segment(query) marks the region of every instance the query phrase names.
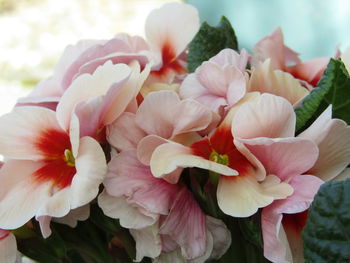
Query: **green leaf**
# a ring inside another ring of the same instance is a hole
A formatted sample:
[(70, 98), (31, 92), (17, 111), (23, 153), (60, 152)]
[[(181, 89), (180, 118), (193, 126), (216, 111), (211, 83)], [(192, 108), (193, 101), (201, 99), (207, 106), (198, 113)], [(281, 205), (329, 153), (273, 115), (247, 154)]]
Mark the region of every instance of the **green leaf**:
[(312, 124), (323, 111), (332, 103), (332, 114), (333, 118), (339, 118), (350, 124), (350, 78), (343, 63), (339, 60), (331, 59), (319, 83), (317, 88), (313, 89), (311, 93), (303, 99), (302, 105), (295, 109), (297, 119), (296, 124), (296, 134), (300, 133)]
[(229, 48), (237, 50), (238, 49), (238, 45), (235, 33), (230, 23), (227, 18), (223, 16), (219, 24), (215, 27), (210, 26), (207, 22), (202, 23), (201, 28), (192, 41), (189, 45), (189, 52), (187, 56), (188, 68), (189, 72), (194, 72), (197, 67), (203, 62), (208, 60), (212, 57), (219, 53), (222, 49)]
[(316, 262), (319, 263), (331, 263), (335, 262), (340, 263), (346, 263), (350, 262), (350, 181), (349, 179), (345, 181), (333, 182), (328, 182), (322, 185), (314, 200), (309, 212), (307, 224), (303, 231), (304, 247), (304, 254), (306, 263)]

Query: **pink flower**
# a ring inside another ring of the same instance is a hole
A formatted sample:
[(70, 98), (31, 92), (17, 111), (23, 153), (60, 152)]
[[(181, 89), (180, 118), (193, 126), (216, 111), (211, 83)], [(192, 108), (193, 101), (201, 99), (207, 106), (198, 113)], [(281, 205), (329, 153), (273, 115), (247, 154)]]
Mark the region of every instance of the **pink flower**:
[(293, 177), (289, 183), (293, 187), (294, 191), (292, 195), (283, 200), (277, 200), (262, 210), (262, 228), (264, 248), (264, 256), (272, 262), (285, 263), (293, 263), (304, 262), (303, 255), (303, 243), (301, 234), (302, 230), (306, 223), (307, 214), (307, 210), (311, 204), (319, 188), (323, 181), (314, 176), (308, 175), (299, 175)]
[(350, 158), (350, 127), (342, 120), (331, 118), (331, 105), (310, 127), (297, 137), (312, 140), (318, 147), (319, 151), (319, 155), (316, 161), (312, 167), (302, 175), (294, 176), (289, 183), (294, 189), (293, 194), (285, 199), (275, 201), (270, 205), (262, 210), (262, 226), (264, 242), (264, 256), (273, 262), (303, 262), (302, 243), (301, 233), (306, 223), (308, 209), (321, 184), (325, 181), (332, 180), (339, 177), (341, 173), (348, 165)]
[[(169, 140), (178, 141), (189, 144), (201, 137), (196, 133), (211, 127), (215, 126), (218, 120), (217, 116), (207, 108), (196, 101), (191, 99), (181, 100), (175, 92), (169, 91), (159, 91), (148, 94), (136, 112), (136, 114), (130, 113), (125, 113), (111, 125), (107, 128), (107, 138), (111, 145), (120, 151), (128, 149), (137, 149), (137, 154), (140, 161), (145, 165), (149, 165), (150, 157), (153, 151), (157, 146), (166, 142)], [(182, 172), (178, 169), (177, 173)]]
[[(218, 242), (215, 246), (214, 255), (222, 255), (230, 245), (229, 233), (220, 221), (216, 231), (208, 236), (206, 218), (189, 190), (183, 184), (171, 184), (161, 179), (153, 177), (148, 166), (141, 164), (137, 158), (135, 150), (124, 150), (113, 158), (109, 165), (109, 171), (104, 182), (105, 190), (98, 198), (99, 205), (107, 216), (119, 219), (122, 226), (130, 229), (136, 241), (136, 261), (140, 261), (145, 256), (156, 258), (162, 253), (168, 253), (180, 249), (182, 257), (189, 260), (204, 256), (208, 248), (206, 244), (210, 242), (209, 256), (214, 249), (212, 241), (214, 235)], [(212, 224), (218, 224), (213, 218)]]
[(0, 135), (2, 139), (0, 143), (0, 152), (7, 160), (0, 171), (2, 186), (0, 190), (0, 227), (4, 229), (14, 229), (20, 227), (34, 216), (38, 217), (42, 216), (61, 217), (67, 215), (69, 211), (89, 203), (97, 194), (106, 170), (106, 160), (102, 149), (98, 143), (90, 137), (79, 138), (79, 129), (76, 124), (72, 126), (70, 135), (60, 127), (56, 118), (56, 113), (51, 110), (45, 108), (29, 106), (17, 107), (10, 113), (0, 118)]
[(271, 59), (271, 65), (274, 70), (278, 69), (282, 71), (287, 72), (291, 74), (296, 78), (305, 82), (312, 87), (316, 86), (322, 75), (328, 63), (329, 58), (319, 58), (304, 62), (301, 62), (299, 58), (298, 59), (298, 54), (286, 46), (284, 44), (283, 35), (281, 29), (277, 28), (271, 35), (267, 36), (261, 40), (254, 46), (253, 51), (253, 58), (252, 63), (254, 67), (258, 66), (259, 62), (263, 62), (267, 59)]
[(245, 68), (248, 60), (248, 53), (243, 49), (240, 54), (230, 49), (224, 49), (219, 53), (208, 61), (204, 62), (196, 69), (195, 73), (189, 74), (182, 83), (179, 93), (182, 98), (192, 98), (205, 105), (217, 113), (222, 113), (226, 111), (241, 99), (245, 95), (248, 76), (245, 72)]
[(256, 99), (256, 95), (251, 94), (237, 106), (232, 108), (222, 125), (211, 135), (187, 147), (174, 142), (168, 142), (157, 147), (152, 154), (150, 164), (153, 175), (157, 177), (163, 177), (172, 172), (179, 167), (197, 167), (207, 169), (216, 173), (219, 179), (217, 191), (218, 204), (222, 211), (229, 215), (237, 217), (245, 217), (254, 214), (259, 208), (267, 206), (277, 199), (283, 199), (293, 193), (293, 188), (287, 183), (293, 176), (302, 174), (310, 169), (318, 158), (318, 148), (311, 140), (294, 137), (295, 117), (292, 105), (283, 98), (263, 93), (260, 98)]
[(177, 3), (169, 3), (158, 9), (151, 12), (146, 21), (145, 30), (147, 40), (137, 36), (130, 36), (126, 34), (119, 34), (110, 40), (87, 40), (81, 41), (74, 46), (67, 47), (56, 68), (55, 72), (52, 77), (40, 83), (28, 97), (24, 98), (18, 102), (22, 105), (27, 105), (38, 104), (47, 106), (54, 108), (60, 98), (70, 87), (78, 77), (87, 74), (91, 75), (101, 66), (108, 61), (113, 64), (129, 64), (136, 60), (143, 70), (147, 65), (152, 67), (152, 72), (146, 84), (150, 84), (155, 82), (172, 83), (177, 75), (187, 73), (186, 68), (185, 53), (187, 46), (199, 29), (199, 19), (197, 10), (190, 5)]
[(0, 229), (0, 262), (5, 263), (15, 263), (17, 256), (17, 246), (15, 236), (10, 232), (6, 230)]

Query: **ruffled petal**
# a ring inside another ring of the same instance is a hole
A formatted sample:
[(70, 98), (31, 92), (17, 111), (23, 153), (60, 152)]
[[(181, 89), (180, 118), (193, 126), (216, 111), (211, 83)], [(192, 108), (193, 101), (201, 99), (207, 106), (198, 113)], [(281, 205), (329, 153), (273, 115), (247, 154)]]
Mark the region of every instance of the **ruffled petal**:
[(107, 139), (110, 144), (119, 151), (131, 149), (136, 149), (138, 143), (141, 139), (147, 135), (137, 124), (136, 126), (135, 118), (135, 114), (127, 112), (125, 112), (114, 122), (110, 125), (107, 126)]
[(260, 184), (257, 182), (252, 170), (244, 174), (234, 177), (220, 176), (217, 193), (218, 204), (221, 210), (226, 214), (236, 217), (247, 217), (252, 215), (257, 212), (258, 209), (266, 206), (272, 203), (275, 198), (284, 198), (290, 195), (294, 191), (288, 184), (274, 181), (270, 184)]
[(98, 196), (98, 203), (105, 215), (112, 218), (119, 219), (120, 224), (122, 227), (134, 229), (141, 229), (152, 225), (158, 220), (158, 215), (148, 212), (128, 203), (126, 198), (122, 197), (123, 196), (117, 197), (109, 195), (105, 190)]
[(201, 256), (205, 253), (206, 245), (206, 237), (205, 216), (190, 192), (184, 186), (175, 199), (169, 214), (161, 225), (160, 228), (160, 233), (166, 235), (170, 235), (181, 248), (182, 255), (187, 259), (192, 259)]
[(80, 76), (76, 79), (74, 81), (67, 90), (62, 97), (57, 107), (57, 118), (60, 124), (63, 129), (68, 130), (70, 122), (71, 115), (73, 111), (76, 104), (98, 96), (105, 95), (112, 86), (113, 85), (117, 85), (118, 87), (130, 77), (131, 71), (130, 67), (124, 64), (113, 65), (112, 62), (108, 61), (102, 66), (98, 67), (92, 75), (88, 74), (84, 74)]
[(293, 176), (302, 174), (308, 171), (312, 167), (313, 167), (318, 157), (319, 152), (317, 146), (310, 140), (291, 137), (293, 138), (275, 138), (277, 139), (267, 138), (241, 139), (240, 140), (247, 148), (263, 165), (267, 173), (277, 175), (282, 181), (287, 180)]
[(310, 174), (314, 174), (323, 180), (328, 181), (334, 178), (342, 172), (347, 167), (350, 162), (350, 128), (344, 121), (337, 119), (330, 119), (331, 108), (328, 108), (309, 128), (299, 135), (299, 137), (315, 141), (319, 149), (319, 157), (313, 167), (309, 171)]
[(294, 137), (295, 125), (295, 114), (292, 105), (286, 100), (280, 97), (268, 94), (263, 94), (255, 101), (243, 104), (237, 111), (232, 122), (232, 136), (247, 139), (261, 137), (279, 138), (282, 137)]
[[(264, 256), (272, 262), (280, 262), (291, 263), (295, 259), (296, 253), (301, 253), (295, 250), (295, 246), (291, 244), (291, 240), (289, 236), (287, 237), (285, 232), (282, 226), (282, 222), (283, 214), (290, 214), (290, 216), (304, 211), (308, 209), (323, 181), (314, 176), (308, 175), (300, 175), (293, 177), (289, 184), (293, 187), (294, 191), (292, 195), (283, 200), (278, 200), (269, 206), (263, 209), (262, 214), (262, 229), (264, 244)], [(301, 233), (300, 227), (299, 225), (297, 232)], [(287, 235), (291, 233), (288, 230)]]
[(106, 176), (106, 180), (103, 182), (108, 193), (113, 196), (123, 196), (127, 198), (129, 203), (141, 207), (150, 212), (157, 214), (168, 214), (170, 209), (171, 203), (174, 197), (179, 190), (179, 186), (177, 185), (170, 184), (161, 179), (156, 178), (152, 175), (149, 167), (142, 164), (137, 158), (134, 149), (122, 152), (112, 159), (109, 164), (109, 170)]

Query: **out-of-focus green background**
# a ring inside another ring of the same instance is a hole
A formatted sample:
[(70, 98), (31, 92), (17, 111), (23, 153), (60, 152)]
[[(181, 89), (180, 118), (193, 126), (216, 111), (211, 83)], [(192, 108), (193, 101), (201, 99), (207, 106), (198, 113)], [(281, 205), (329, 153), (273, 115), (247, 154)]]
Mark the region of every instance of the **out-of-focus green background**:
[[(17, 98), (28, 93), (38, 81), (51, 75), (55, 65), (64, 49), (69, 44), (74, 44), (80, 39), (92, 38), (97, 39), (108, 39), (118, 32), (126, 32), (139, 35), (143, 34), (145, 19), (150, 11), (172, 0), (0, 0), (0, 115), (11, 110)], [(350, 0), (199, 0), (187, 0), (187, 2), (194, 5), (198, 8), (202, 21), (206, 20), (213, 25), (217, 23), (222, 15), (228, 16), (237, 34), (240, 46), (249, 49), (260, 39), (270, 33), (279, 25), (283, 30), (286, 44), (301, 54), (302, 59), (308, 59), (321, 56), (331, 56), (335, 54), (337, 43), (343, 49), (350, 44)]]

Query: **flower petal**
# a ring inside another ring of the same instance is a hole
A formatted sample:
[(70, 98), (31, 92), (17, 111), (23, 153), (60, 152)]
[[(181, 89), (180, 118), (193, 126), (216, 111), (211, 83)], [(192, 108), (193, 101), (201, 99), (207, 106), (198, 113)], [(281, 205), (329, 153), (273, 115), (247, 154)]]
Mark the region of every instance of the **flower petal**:
[(109, 195), (105, 190), (98, 196), (98, 203), (105, 215), (112, 218), (119, 219), (120, 225), (125, 228), (137, 229), (141, 229), (153, 225), (157, 221), (158, 215), (145, 211), (141, 211), (143, 210), (134, 206), (136, 205), (128, 204), (127, 199), (121, 196), (117, 197)]
[(265, 168), (267, 173), (276, 175), (283, 181), (288, 179), (293, 176), (302, 174), (308, 171), (315, 163), (318, 157), (319, 152), (317, 146), (310, 140), (291, 137), (293, 138), (265, 138), (243, 139), (239, 139), (256, 158), (262, 163)]
[(164, 5), (160, 8), (152, 11), (149, 15), (146, 21), (145, 34), (151, 49), (152, 50), (158, 53), (162, 53), (164, 49), (169, 49), (168, 53), (173, 53), (174, 58), (178, 57), (185, 49), (197, 32), (199, 28), (199, 18), (197, 10), (192, 6), (187, 4), (173, 3), (169, 3)]
[(92, 75), (86, 74), (81, 75), (76, 79), (74, 81), (66, 91), (62, 97), (57, 107), (57, 118), (60, 124), (63, 129), (68, 130), (70, 122), (71, 115), (73, 111), (76, 104), (83, 101), (93, 98), (98, 96), (105, 95), (112, 86), (117, 84), (121, 85), (122, 82), (124, 82), (130, 77), (131, 71), (130, 67), (124, 64), (120, 64), (114, 65), (109, 60), (102, 66), (98, 67)]
[[(171, 142), (159, 145), (153, 153), (151, 158), (150, 165), (152, 173), (155, 177), (161, 177), (167, 179), (166, 175), (171, 173), (178, 168), (195, 167), (213, 171), (217, 173), (230, 176), (239, 174), (236, 171), (225, 165), (210, 161), (198, 156), (194, 155), (191, 149), (180, 144)], [(171, 183), (176, 183), (179, 178), (172, 178)]]
[(295, 125), (295, 114), (292, 105), (286, 100), (281, 97), (268, 94), (262, 94), (260, 98), (252, 102), (246, 103), (239, 108), (234, 116), (232, 123), (232, 133), (234, 137), (237, 137), (247, 139), (259, 137), (268, 137), (272, 138), (285, 137), (294, 137)]
[(2, 188), (5, 187), (0, 192), (0, 228), (7, 229), (14, 229), (20, 227), (36, 215), (37, 212), (40, 208), (50, 198), (52, 190), (52, 185), (50, 182), (38, 183), (31, 175), (42, 166), (42, 163), (30, 161), (16, 161), (12, 160), (6, 162), (0, 170), (0, 176), (2, 184)]
[(227, 250), (231, 245), (231, 233), (222, 220), (210, 216), (206, 216), (206, 223), (208, 230), (209, 231), (213, 238), (213, 249), (211, 253), (210, 258), (219, 259), (224, 255)]
[(107, 126), (107, 139), (110, 144), (119, 151), (131, 149), (136, 149), (138, 143), (141, 139), (147, 135), (135, 122), (135, 114), (128, 112), (124, 112), (117, 120), (110, 125)]
[(344, 121), (337, 119), (328, 119), (330, 110), (329, 108), (325, 113), (318, 118), (309, 128), (299, 135), (299, 137), (306, 138), (315, 141), (319, 148), (319, 157), (314, 166), (310, 169), (308, 173), (313, 174), (325, 181), (328, 181), (334, 178), (342, 172), (348, 165), (350, 161), (350, 127)]
[(212, 119), (211, 111), (197, 102), (192, 100), (185, 100), (181, 101), (176, 93), (172, 91), (161, 91), (150, 93), (144, 100), (137, 111), (136, 118), (136, 124), (149, 134), (157, 135), (163, 138), (168, 139), (179, 134), (194, 131), (199, 131), (205, 129), (210, 123)]
[(309, 208), (310, 205), (319, 188), (323, 181), (314, 176), (308, 175), (300, 175), (298, 176), (294, 176), (289, 183), (293, 187), (294, 191), (292, 195), (283, 200), (278, 200), (269, 206), (263, 209), (262, 214), (262, 228), (264, 243), (264, 256), (272, 262), (294, 262), (292, 258), (295, 258), (295, 252), (300, 253), (300, 252), (293, 250), (293, 245), (289, 236), (287, 240), (286, 233), (281, 224), (283, 215), (281, 213), (294, 214), (302, 212)]
[(109, 164), (109, 170), (104, 183), (107, 193), (113, 196), (123, 196), (127, 198), (129, 203), (143, 208), (143, 209), (156, 214), (161, 214), (165, 215), (169, 213), (171, 203), (174, 197), (179, 190), (179, 186), (177, 185), (170, 184), (161, 179), (152, 176), (149, 166), (146, 166), (139, 162), (136, 156), (136, 152), (132, 150), (122, 152), (112, 159)]
[(261, 63), (253, 70), (249, 83), (248, 91), (258, 91), (262, 93), (270, 93), (276, 95), (281, 96), (285, 98), (293, 104), (297, 103), (299, 100), (309, 94), (308, 90), (300, 85), (299, 81), (290, 74), (279, 70), (274, 70), (271, 62), (269, 59)]
[(15, 236), (11, 233), (5, 230), (0, 230), (0, 262), (5, 263), (13, 263), (16, 261), (17, 253), (17, 247), (16, 240)]
[[(218, 204), (221, 210), (226, 214), (236, 217), (247, 217), (252, 215), (257, 212), (258, 209), (266, 206), (272, 203), (275, 198), (282, 198), (281, 193), (284, 193), (284, 197), (285, 197), (291, 194), (293, 189), (284, 183), (268, 185), (260, 184), (257, 182), (253, 171), (250, 171), (245, 174), (240, 174), (239, 176), (233, 177), (221, 176), (218, 184), (217, 193)], [(277, 188), (282, 188), (281, 190)]]
[(136, 243), (136, 257), (135, 262), (139, 262), (145, 257), (155, 258), (160, 255), (162, 246), (161, 243), (160, 237), (158, 233), (158, 225), (156, 224), (140, 230), (132, 229), (130, 229), (130, 232), (134, 239)]
[(182, 253), (186, 259), (192, 259), (201, 256), (205, 253), (206, 245), (206, 239), (205, 216), (204, 214), (190, 192), (188, 191), (186, 187), (183, 187), (178, 194), (174, 202), (169, 214), (161, 225), (160, 228), (160, 233), (171, 236), (181, 248)]
[(36, 145), (41, 135), (47, 131), (62, 131), (57, 122), (54, 111), (45, 108), (32, 106), (15, 107), (13, 111), (0, 117), (0, 154), (4, 155), (5, 157), (19, 159), (36, 160), (45, 159), (45, 154), (41, 148)]
[(107, 170), (107, 166), (105, 156), (103, 151), (101, 147), (98, 142), (93, 139), (89, 137), (83, 137), (80, 141), (80, 143), (78, 155), (75, 161), (76, 170), (77, 172), (73, 178), (72, 183), (70, 188), (71, 192), (71, 209), (75, 209), (88, 203), (97, 196), (99, 190), (99, 186), (103, 180)]

